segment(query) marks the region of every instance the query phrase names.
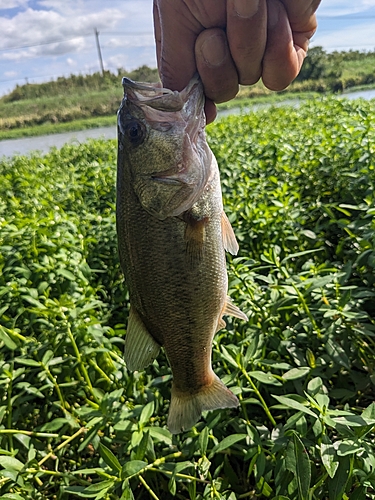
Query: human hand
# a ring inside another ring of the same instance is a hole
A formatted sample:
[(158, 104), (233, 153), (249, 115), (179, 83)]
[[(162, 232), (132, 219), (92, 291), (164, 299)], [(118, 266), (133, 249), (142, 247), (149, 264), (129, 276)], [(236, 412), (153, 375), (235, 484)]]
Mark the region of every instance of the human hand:
[(237, 95), (239, 85), (252, 85), (261, 78), (265, 86), (271, 90), (282, 90), (292, 82), (299, 72), (307, 52), (309, 41), (315, 32), (317, 27), (315, 13), (321, 0), (154, 0), (154, 23), (158, 65), (163, 86), (176, 90), (182, 90), (197, 70), (200, 74), (207, 99), (206, 106), (207, 123), (214, 121), (216, 114), (216, 103), (228, 101)]

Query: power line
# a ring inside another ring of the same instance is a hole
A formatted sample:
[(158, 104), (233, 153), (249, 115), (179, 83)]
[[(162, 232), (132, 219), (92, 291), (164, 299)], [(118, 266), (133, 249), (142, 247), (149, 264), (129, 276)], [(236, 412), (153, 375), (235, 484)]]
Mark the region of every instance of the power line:
[[(21, 46), (17, 46), (4, 48), (0, 48), (0, 52), (7, 51), (30, 48), (58, 43), (61, 43), (83, 37), (93, 36), (91, 32), (89, 33), (85, 33), (72, 37), (61, 39), (54, 40), (40, 43)], [(154, 35), (150, 32), (131, 32), (127, 33), (115, 32), (101, 32), (101, 35), (108, 35), (127, 36), (138, 35), (136, 36), (143, 35)]]
[(81, 35), (68, 38), (51, 41), (41, 43), (22, 46), (9, 47), (0, 49), (1, 52), (6, 51), (8, 51), (22, 49), (35, 47), (59, 43), (76, 39), (83, 37), (91, 36), (92, 34), (90, 33), (86, 33), (88, 34), (81, 34)]

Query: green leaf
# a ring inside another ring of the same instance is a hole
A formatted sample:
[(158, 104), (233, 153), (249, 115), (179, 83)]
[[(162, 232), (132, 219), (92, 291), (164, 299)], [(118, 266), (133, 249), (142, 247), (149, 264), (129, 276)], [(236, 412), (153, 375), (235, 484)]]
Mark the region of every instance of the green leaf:
[(330, 478), (328, 482), (329, 500), (342, 500), (343, 496), (345, 492), (346, 486), (351, 475), (352, 463), (350, 456), (347, 455), (343, 457), (339, 457), (339, 465), (334, 478)]
[(103, 490), (108, 491), (108, 489), (114, 486), (115, 482), (114, 480), (105, 480), (91, 485), (85, 488), (84, 492), (91, 495), (91, 494), (100, 492)]
[(350, 495), (350, 500), (365, 500), (368, 498), (367, 495), (367, 488), (363, 486), (360, 486), (356, 488), (355, 489)]
[(308, 500), (311, 477), (311, 466), (308, 454), (301, 440), (294, 431), (293, 436), (288, 445), (286, 455), (286, 468), (294, 474), (297, 485), (298, 492), (300, 500)]
[(5, 332), (4, 328), (0, 325), (0, 341), (4, 342), (5, 346), (9, 348), (7, 349), (13, 350), (17, 349), (18, 346), (16, 342)]
[(233, 358), (224, 345), (222, 345), (220, 346), (222, 353), (222, 357), (233, 366), (233, 367), (238, 368), (239, 366), (236, 360)]
[(198, 438), (199, 449), (202, 455), (205, 455), (206, 453), (207, 448), (208, 444), (208, 437), (209, 431), (208, 427), (204, 427), (200, 434), (199, 439)]
[(343, 366), (347, 369), (350, 370), (350, 362), (348, 357), (346, 353), (342, 347), (336, 342), (334, 342), (330, 339), (329, 338), (326, 344), (326, 348), (327, 352), (335, 362), (339, 365)]
[(115, 471), (119, 473), (121, 473), (122, 469), (122, 467), (116, 456), (114, 455), (112, 451), (100, 442), (99, 445), (99, 453), (105, 463)]
[(270, 385), (281, 386), (282, 384), (280, 381), (275, 378), (272, 374), (260, 371), (251, 371), (247, 373), (250, 377), (255, 379), (261, 382), (262, 383)]
[(142, 410), (139, 420), (139, 422), (140, 426), (141, 426), (147, 422), (148, 422), (152, 415), (154, 411), (154, 402), (152, 401), (147, 404), (146, 404)]
[(336, 451), (330, 440), (325, 434), (322, 438), (322, 442), (320, 446), (320, 450), (322, 462), (327, 472), (332, 479), (335, 475), (335, 474), (339, 465), (339, 461), (338, 460)]
[(56, 273), (66, 278), (71, 281), (76, 281), (76, 277), (73, 273), (68, 270), (64, 268), (58, 268), (56, 271)]
[(37, 361), (32, 359), (18, 357), (14, 359), (16, 362), (22, 365), (37, 367), (40, 367), (40, 362)]
[(44, 355), (42, 359), (42, 364), (47, 365), (47, 367), (49, 363), (53, 357), (54, 354), (52, 350), (47, 350)]
[(36, 299), (30, 296), (22, 296), (23, 299), (33, 306), (34, 306), (39, 309), (46, 309), (46, 306)]
[(222, 451), (228, 448), (229, 448), (238, 442), (246, 438), (248, 436), (245, 434), (234, 434), (224, 438), (224, 439), (213, 448), (210, 454), (210, 458), (214, 456), (216, 452)]
[(301, 378), (306, 377), (311, 370), (311, 368), (307, 367), (302, 367), (298, 368), (294, 368), (290, 370), (282, 375), (282, 378), (286, 380), (295, 380)]
[(176, 495), (176, 481), (174, 477), (171, 477), (171, 478), (168, 483), (168, 489), (173, 497)]
[[(323, 248), (318, 248), (320, 249), (314, 249), (302, 251), (290, 254), (285, 257), (281, 262), (281, 264), (283, 264), (289, 260), (298, 257), (318, 252), (323, 250)], [(312, 239), (315, 239), (316, 237), (315, 233), (310, 232), (313, 233), (311, 234)], [(312, 234), (314, 235), (313, 237)]]
[(68, 424), (68, 420), (64, 418), (60, 417), (54, 419), (50, 422), (48, 422), (42, 426), (38, 429), (42, 432), (52, 432), (60, 430), (64, 425)]
[(364, 447), (356, 440), (350, 439), (346, 439), (341, 441), (336, 441), (335, 446), (337, 450), (337, 454), (338, 456), (342, 456), (354, 454), (359, 454), (364, 451)]
[(165, 443), (166, 445), (170, 446), (172, 443), (172, 434), (166, 429), (159, 427), (149, 427), (147, 429), (149, 433), (156, 441), (160, 441)]
[(363, 418), (363, 419), (375, 421), (375, 403), (373, 402), (363, 411), (361, 415)]
[(121, 475), (121, 479), (125, 479), (129, 477), (133, 476), (137, 474), (143, 469), (147, 466), (147, 463), (143, 461), (137, 460), (132, 460), (132, 461), (125, 463), (122, 469)]
[(144, 428), (144, 433), (142, 438), (138, 445), (137, 445), (135, 454), (132, 458), (135, 460), (143, 460), (144, 457), (146, 453), (149, 443), (149, 435), (150, 437), (149, 431)]
[(284, 396), (280, 396), (272, 395), (275, 399), (279, 401), (282, 405), (286, 406), (286, 407), (294, 409), (298, 411), (301, 411), (317, 419), (317, 415), (311, 410), (307, 407), (297, 401), (294, 400), (290, 398)]
[(0, 500), (25, 500), (25, 498), (16, 493), (7, 493), (4, 495), (0, 496)]
[(6, 469), (13, 469), (17, 471), (21, 471), (23, 469), (24, 465), (23, 463), (14, 457), (8, 456), (0, 456), (0, 465)]
[(125, 481), (124, 487), (120, 500), (134, 500), (134, 496), (129, 484), (128, 481)]

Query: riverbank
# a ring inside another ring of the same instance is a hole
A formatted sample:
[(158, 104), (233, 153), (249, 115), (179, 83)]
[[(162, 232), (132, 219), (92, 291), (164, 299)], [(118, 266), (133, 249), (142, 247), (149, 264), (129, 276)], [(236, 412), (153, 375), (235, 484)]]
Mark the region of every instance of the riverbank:
[[(0, 157), (10, 157), (17, 154), (25, 155), (35, 151), (46, 153), (53, 147), (61, 148), (65, 143), (79, 143), (91, 138), (96, 138), (115, 139), (117, 134), (116, 129), (116, 115), (103, 119), (81, 120), (61, 125), (57, 124), (51, 129), (42, 126), (31, 129), (29, 136), (0, 140)], [(230, 114), (248, 113), (272, 106), (297, 105), (311, 97), (316, 98), (318, 101), (322, 99), (322, 95), (306, 95), (302, 96), (298, 94), (285, 94), (285, 98), (281, 99), (279, 95), (277, 99), (237, 99), (219, 106), (218, 119), (226, 116)], [(350, 100), (360, 98), (368, 100), (375, 98), (375, 89), (362, 90), (355, 92), (337, 95), (338, 99), (345, 98)], [(49, 130), (42, 135), (39, 133), (43, 130)], [(75, 130), (75, 126), (80, 128)]]
[[(58, 123), (49, 122), (38, 125), (27, 127), (12, 128), (8, 129), (6, 128), (0, 129), (0, 141), (11, 139), (17, 139), (21, 138), (54, 134), (58, 134), (89, 129), (116, 126), (116, 115), (114, 111), (110, 116), (100, 116), (89, 118), (74, 120), (66, 122)], [(240, 96), (228, 102), (224, 103), (218, 105), (218, 111), (230, 110), (234, 108), (240, 108), (244, 107), (249, 108), (276, 104), (286, 102), (317, 97), (322, 94), (311, 92), (298, 93), (288, 92), (283, 93), (275, 93), (264, 96), (254, 97), (248, 98)], [(118, 107), (121, 101), (119, 98)]]
[[(74, 132), (116, 126), (116, 114), (114, 113), (110, 116), (100, 116), (60, 123), (46, 123), (29, 127), (23, 127), (11, 129), (0, 129), (0, 141), (28, 138), (56, 134), (65, 134), (70, 132)], [(275, 93), (257, 97), (244, 97), (240, 96), (228, 102), (224, 103), (218, 105), (218, 113), (227, 114), (226, 111), (237, 109), (255, 110), (265, 106), (288, 104), (292, 102), (297, 102), (302, 100), (320, 98), (325, 95), (333, 95), (314, 92), (284, 92), (282, 93)], [(362, 97), (366, 99), (375, 98), (375, 85), (353, 87), (350, 92), (335, 94), (339, 97), (353, 98)], [(95, 137), (99, 136), (94, 133)]]

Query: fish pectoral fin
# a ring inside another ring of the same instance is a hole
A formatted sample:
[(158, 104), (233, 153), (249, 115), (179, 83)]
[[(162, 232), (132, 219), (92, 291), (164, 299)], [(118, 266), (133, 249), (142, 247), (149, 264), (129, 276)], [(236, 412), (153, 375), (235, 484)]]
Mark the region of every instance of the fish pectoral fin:
[(224, 249), (233, 255), (238, 254), (239, 246), (234, 233), (233, 229), (229, 220), (223, 210), (221, 219), (221, 223), (222, 235)]
[(127, 327), (127, 333), (125, 339), (125, 351), (124, 355), (127, 366), (130, 371), (142, 370), (150, 364), (155, 359), (159, 352), (160, 346), (154, 339), (145, 326), (134, 307), (131, 306), (130, 309)]
[(228, 297), (222, 314), (225, 315), (229, 315), (245, 321), (249, 321), (247, 315), (240, 310), (237, 306), (232, 303), (230, 298)]
[(205, 227), (208, 221), (208, 217), (204, 217), (200, 219), (195, 218), (193, 214), (186, 212), (184, 215), (184, 221), (186, 222), (185, 235), (186, 247), (186, 251), (187, 259), (189, 264), (194, 264), (202, 259), (204, 251), (204, 247), (206, 236), (206, 231)]
[(199, 391), (195, 393), (177, 391), (172, 385), (171, 401), (168, 419), (168, 427), (171, 433), (176, 434), (189, 429), (195, 425), (201, 416), (202, 411), (226, 408), (234, 408), (238, 406), (239, 402), (237, 398), (224, 384), (216, 375), (213, 375), (213, 380), (211, 384), (201, 387)]

